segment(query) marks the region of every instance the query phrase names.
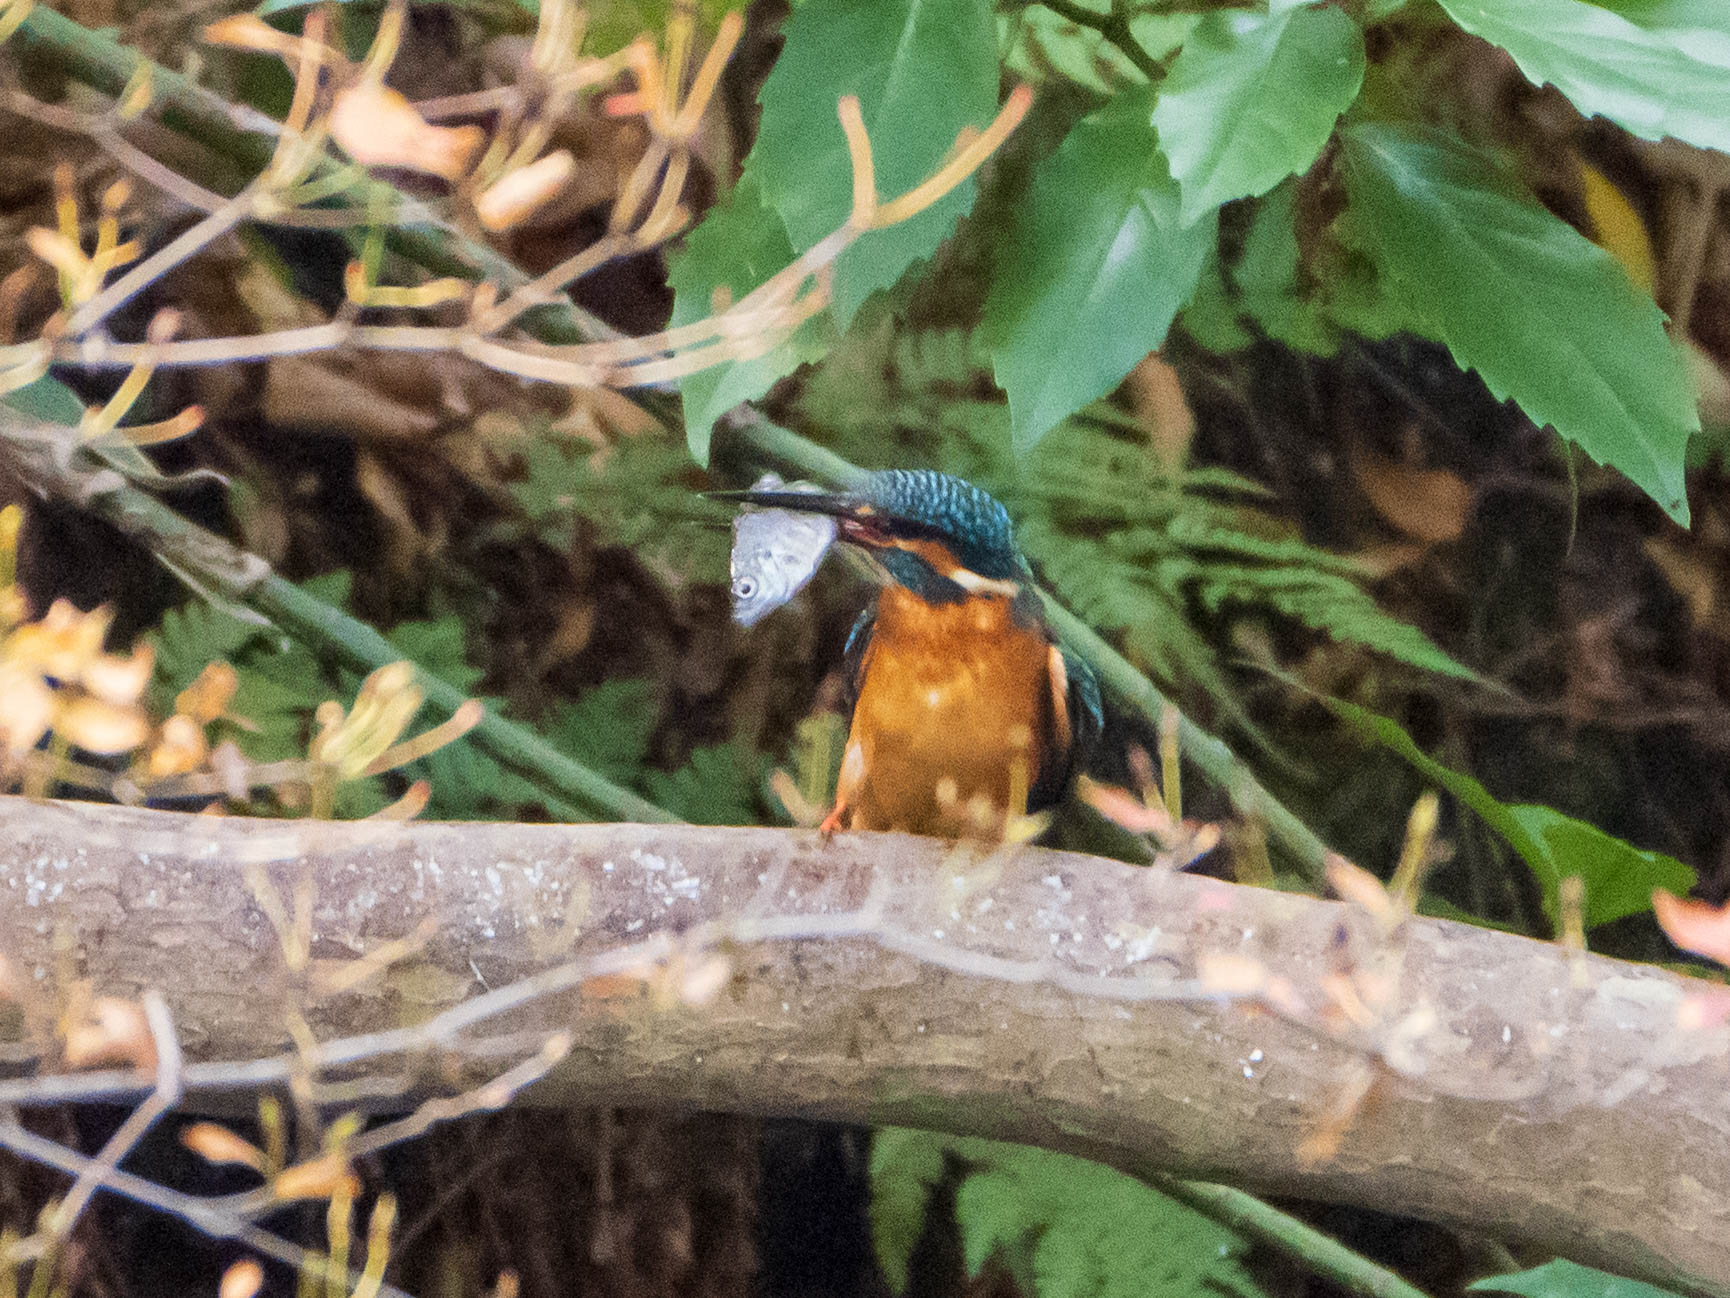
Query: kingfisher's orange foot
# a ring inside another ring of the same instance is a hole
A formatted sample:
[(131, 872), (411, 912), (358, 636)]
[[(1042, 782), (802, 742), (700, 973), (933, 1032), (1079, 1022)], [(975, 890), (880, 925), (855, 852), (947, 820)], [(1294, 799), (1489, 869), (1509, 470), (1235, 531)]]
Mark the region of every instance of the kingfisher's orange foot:
[(818, 831), (823, 840), (827, 842), (832, 839), (835, 834), (844, 827), (843, 823), (848, 809), (843, 805), (838, 803), (825, 817), (818, 827)]

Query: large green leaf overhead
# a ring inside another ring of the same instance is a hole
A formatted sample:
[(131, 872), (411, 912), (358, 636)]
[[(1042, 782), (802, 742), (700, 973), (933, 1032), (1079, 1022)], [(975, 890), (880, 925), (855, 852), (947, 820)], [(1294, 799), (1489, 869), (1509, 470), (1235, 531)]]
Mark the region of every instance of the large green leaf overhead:
[(1465, 367), (1475, 368), (1497, 397), (1515, 400), (1535, 422), (1550, 425), (1597, 460), (1624, 472), (1680, 523), (1688, 520), (1683, 477), (1685, 447), (1698, 422), (1692, 389), (1682, 358), (1665, 334), (1662, 314), (1606, 252), (1540, 206), (1480, 152), (1441, 132), (1364, 123), (1343, 133), (1349, 235), (1371, 255), (1386, 278), (1388, 290)]
[[(672, 325), (678, 327), (710, 316), (718, 288), (726, 300), (736, 302), (793, 261), (794, 255), (779, 217), (764, 204), (753, 176), (746, 175), (723, 203), (713, 208), (671, 261), (668, 280), (675, 293)], [(778, 379), (806, 361), (818, 359), (825, 349), (826, 327), (821, 319), (809, 322), (794, 335), (759, 356), (728, 362), (687, 376), (680, 382), (690, 453), (699, 464), (707, 465), (711, 430), (716, 420), (739, 403), (759, 397)]]
[(1585, 114), (1601, 114), (1638, 136), (1652, 140), (1670, 136), (1704, 147), (1730, 151), (1730, 7), (1721, 0), (1631, 0), (1605, 7), (1582, 0), (1441, 0), (1443, 7), (1463, 29), (1506, 49), (1526, 76), (1536, 84), (1553, 83)]
[(1073, 127), (1056, 153), (1041, 164), (1001, 246), (983, 323), (997, 381), (1009, 396), (1016, 448), (1025, 451), (1068, 414), (1113, 389), (1135, 363), (1161, 345), (1176, 313), (1190, 298), (1217, 232), (1214, 213), (1188, 226), (1180, 219), (1180, 197), (1150, 122), (1151, 91), (1126, 92)]
[[(857, 95), (873, 147), (878, 195), (886, 200), (913, 188), (939, 167), (963, 128), (984, 126), (997, 110), (999, 79), (996, 27), (989, 0), (805, 0), (785, 23), (785, 46), (760, 94), (762, 121), (745, 169), (758, 180), (765, 203), (780, 215), (796, 252), (805, 251), (843, 224), (851, 206), (851, 166), (836, 107), (842, 95)], [(834, 312), (843, 329), (869, 293), (894, 284), (911, 264), (929, 256), (971, 206), (974, 190), (970, 180), (932, 208), (899, 225), (865, 235), (836, 264)]]
[(1207, 15), (1189, 36), (1162, 87), (1152, 118), (1183, 194), (1182, 217), (1187, 222), (1229, 200), (1264, 193), (1289, 174), (1306, 170), (1322, 150), (1339, 116), (1357, 95), (1366, 65), (1360, 29), (1344, 12), (1333, 7), (1293, 8), (1289, 4), (1269, 14), (1218, 12)]

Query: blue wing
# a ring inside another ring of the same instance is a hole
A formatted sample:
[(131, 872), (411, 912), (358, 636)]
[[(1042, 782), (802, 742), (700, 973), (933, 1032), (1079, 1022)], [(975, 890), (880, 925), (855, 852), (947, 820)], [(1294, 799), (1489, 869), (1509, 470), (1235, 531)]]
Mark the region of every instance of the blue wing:
[(843, 649), (843, 670), (846, 686), (843, 713), (850, 721), (858, 696), (864, 659), (875, 628), (876, 606), (874, 599), (859, 614), (849, 632)]
[(1062, 797), (1074, 776), (1082, 772), (1102, 733), (1104, 718), (1102, 697), (1097, 676), (1085, 659), (1065, 648), (1053, 646), (1051, 661), (1054, 717), (1058, 740), (1067, 739), (1067, 744), (1059, 744), (1042, 770), (1029, 796), (1029, 808), (1035, 810), (1051, 805)]

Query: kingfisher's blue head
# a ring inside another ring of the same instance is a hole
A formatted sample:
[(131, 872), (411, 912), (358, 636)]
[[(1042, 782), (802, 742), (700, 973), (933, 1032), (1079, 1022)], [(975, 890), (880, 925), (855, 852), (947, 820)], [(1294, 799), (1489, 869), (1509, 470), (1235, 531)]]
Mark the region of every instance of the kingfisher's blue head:
[(990, 495), (962, 479), (935, 471), (894, 469), (871, 473), (855, 491), (840, 493), (761, 491), (716, 494), (759, 506), (832, 515), (837, 519), (837, 539), (867, 550), (893, 580), (933, 603), (980, 595), (1016, 598), (1029, 574), (1015, 543), (1012, 524), (1005, 508)]

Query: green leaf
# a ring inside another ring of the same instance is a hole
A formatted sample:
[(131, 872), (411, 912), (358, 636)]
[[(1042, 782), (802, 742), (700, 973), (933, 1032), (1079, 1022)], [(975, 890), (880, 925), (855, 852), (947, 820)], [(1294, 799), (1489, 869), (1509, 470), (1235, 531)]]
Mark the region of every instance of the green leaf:
[[(851, 164), (836, 108), (842, 96), (857, 95), (873, 151), (878, 196), (889, 200), (920, 184), (940, 166), (963, 128), (985, 126), (996, 112), (999, 78), (995, 25), (990, 0), (808, 0), (786, 21), (784, 47), (759, 96), (762, 112), (757, 138), (745, 165), (769, 207), (780, 215), (795, 251), (801, 254), (842, 226), (852, 206)], [(837, 259), (834, 274), (834, 316), (843, 329), (871, 292), (893, 285), (910, 265), (931, 255), (973, 203), (974, 185), (970, 179), (934, 206), (896, 226), (865, 235)]]
[[(780, 216), (765, 204), (759, 187), (748, 171), (724, 203), (714, 206), (671, 261), (667, 280), (675, 295), (671, 324), (674, 328), (700, 321), (712, 313), (716, 289), (725, 289), (729, 301), (736, 301), (791, 264), (796, 256)], [(739, 403), (761, 396), (779, 378), (828, 351), (827, 335), (822, 321), (808, 321), (792, 336), (761, 356), (729, 362), (686, 376), (681, 383), (690, 453), (700, 465), (707, 466), (711, 431), (715, 421)]]
[(640, 778), (658, 716), (654, 703), (654, 685), (646, 679), (631, 678), (606, 680), (586, 691), (577, 701), (559, 708), (546, 728), (546, 738), (561, 751), (618, 784), (633, 784)]
[(1005, 49), (1004, 70), (1027, 81), (1038, 83), (1057, 75), (1106, 97), (1128, 86), (1145, 82), (1129, 59), (1099, 31), (1078, 24), (1041, 5), (1030, 4), (999, 15), (1000, 39)]
[(764, 762), (762, 756), (739, 742), (695, 748), (687, 765), (670, 773), (651, 770), (646, 775), (647, 795), (658, 805), (692, 823), (715, 825), (750, 825), (760, 821), (756, 794)]
[[(1059, 76), (1104, 97), (1112, 95), (1129, 86), (1146, 85), (1146, 79), (1121, 49), (1095, 28), (1082, 25), (1042, 5), (1032, 4), (999, 14), (1000, 45), (1005, 48), (1004, 67), (1011, 75), (1038, 84)], [(1149, 58), (1158, 61), (1180, 48), (1201, 16), (1189, 13), (1157, 13), (1144, 11), (1133, 14), (1130, 21), (1131, 36)], [(1086, 8), (1105, 17), (1111, 12), (1107, 4), (1078, 2), (1076, 8)]]
[(1243, 308), (1269, 336), (1293, 348), (1324, 357), (1337, 353), (1339, 339), (1315, 301), (1299, 290), (1300, 252), (1295, 223), (1296, 183), (1289, 183), (1278, 186), (1258, 207), (1231, 277), (1241, 292)]
[(1650, 910), (1653, 889), (1660, 888), (1685, 896), (1698, 880), (1693, 868), (1660, 852), (1641, 850), (1593, 826), (1543, 805), (1517, 804), (1506, 807), (1509, 814), (1541, 849), (1534, 866), (1549, 906), (1566, 875), (1579, 875), (1585, 885), (1584, 921), (1587, 928)]
[(1199, 345), (1218, 355), (1230, 354), (1248, 347), (1255, 339), (1239, 322), (1234, 296), (1226, 282), (1216, 249), (1210, 249), (1191, 300), (1181, 311), (1177, 325)]
[(1182, 193), (1181, 219), (1186, 223), (1232, 199), (1264, 193), (1287, 175), (1307, 170), (1324, 147), (1338, 118), (1357, 96), (1366, 67), (1361, 30), (1342, 10), (1332, 7), (1275, 7), (1272, 13), (1215, 12), (1207, 15), (1188, 38), (1163, 84), (1152, 117)]
[(1563, 878), (1578, 876), (1586, 888), (1582, 919), (1588, 928), (1648, 910), (1654, 887), (1685, 895), (1697, 883), (1694, 870), (1666, 854), (1638, 849), (1591, 825), (1544, 806), (1501, 803), (1477, 779), (1442, 764), (1424, 753), (1398, 722), (1341, 700), (1325, 699), (1326, 705), (1356, 728), (1406, 759), (1426, 778), (1456, 797), (1502, 836), (1531, 869), (1542, 890), (1545, 913), (1553, 922), (1560, 917), (1559, 891)]
[(983, 327), (999, 385), (1009, 394), (1016, 451), (1028, 451), (1064, 417), (1114, 388), (1134, 364), (1161, 345), (1178, 310), (1191, 298), (1217, 233), (1214, 216), (1187, 226), (1178, 218), (1178, 188), (1169, 178), (1149, 120), (1150, 92), (1128, 92), (1075, 125), (1055, 154), (1040, 165), (1005, 241), (985, 310)]
[(883, 1127), (872, 1136), (869, 1170), (870, 1182), (870, 1212), (873, 1240), (878, 1260), (892, 1293), (899, 1295), (907, 1288), (909, 1259), (923, 1231), (930, 1192), (943, 1176), (945, 1161), (943, 1139), (931, 1133), (904, 1128)]
[(957, 1190), (956, 1209), (968, 1271), (975, 1276), (992, 1255), (1013, 1259), (1030, 1250), (1033, 1290), (1042, 1298), (1141, 1298), (1154, 1293), (1166, 1298), (1220, 1298), (1221, 1294), (1258, 1295), (1261, 1291), (1238, 1260), (1248, 1246), (1228, 1229), (1121, 1172), (1063, 1154), (978, 1140), (956, 1142), (955, 1153), (977, 1167)]
[(387, 633), (387, 638), (416, 666), (466, 693), (471, 691), (485, 673), (482, 669), (471, 666), (467, 660), (464, 629), (460, 618), (453, 614), (434, 621), (411, 621), (400, 624)]
[(47, 422), (76, 428), (84, 417), (85, 407), (75, 393), (62, 382), (51, 375), (45, 374), (32, 382), (5, 394), (3, 398), (5, 403), (27, 416)]
[(1469, 1284), (1467, 1288), (1473, 1291), (1507, 1292), (1524, 1295), (1528, 1298), (1678, 1298), (1672, 1291), (1614, 1275), (1565, 1260), (1556, 1260), (1537, 1268), (1517, 1273), (1485, 1277)]
[(1583, 0), (1441, 0), (1442, 6), (1462, 28), (1505, 49), (1534, 84), (1554, 83), (1585, 115), (1600, 114), (1647, 140), (1671, 136), (1705, 148), (1730, 151), (1730, 13), (1724, 6), (1668, 2), (1621, 5), (1622, 14)]
[(1458, 364), (1477, 370), (1496, 397), (1516, 400), (1528, 415), (1627, 475), (1680, 523), (1689, 518), (1683, 478), (1687, 441), (1699, 428), (1691, 382), (1680, 354), (1664, 333), (1662, 313), (1637, 290), (1613, 257), (1537, 204), (1486, 156), (1441, 133), (1365, 123), (1344, 132), (1349, 234), (1376, 260), (1390, 294), (1449, 348)]

